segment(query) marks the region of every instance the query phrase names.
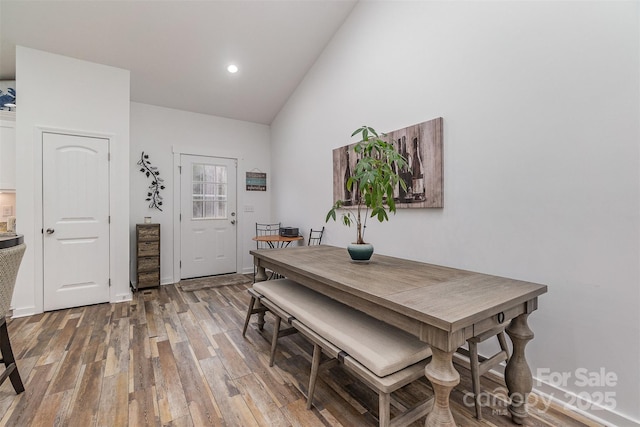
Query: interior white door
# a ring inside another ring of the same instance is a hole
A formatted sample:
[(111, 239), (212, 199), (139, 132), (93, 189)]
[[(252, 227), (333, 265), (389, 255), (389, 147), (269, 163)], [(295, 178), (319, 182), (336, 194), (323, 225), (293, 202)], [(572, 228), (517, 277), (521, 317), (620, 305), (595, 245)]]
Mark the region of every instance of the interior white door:
[(109, 166), (108, 160), (109, 139), (51, 133), (43, 133), (42, 147), (43, 159), (43, 236), (44, 310), (46, 311), (105, 302), (109, 301)]
[(181, 169), (181, 246), (180, 278), (184, 279), (236, 272), (236, 173), (237, 165), (235, 159), (231, 159), (203, 156), (181, 155), (180, 163)]

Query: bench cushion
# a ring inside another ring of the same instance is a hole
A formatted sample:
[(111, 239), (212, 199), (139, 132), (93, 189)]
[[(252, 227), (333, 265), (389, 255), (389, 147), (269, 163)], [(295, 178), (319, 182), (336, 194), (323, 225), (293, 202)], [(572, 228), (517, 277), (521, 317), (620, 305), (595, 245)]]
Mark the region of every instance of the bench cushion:
[(289, 279), (280, 279), (254, 283), (253, 287), (256, 291), (290, 314), (318, 334), (347, 353), (379, 377), (384, 377), (416, 363), (430, 356), (431, 352), (429, 346), (408, 333), (305, 287)]

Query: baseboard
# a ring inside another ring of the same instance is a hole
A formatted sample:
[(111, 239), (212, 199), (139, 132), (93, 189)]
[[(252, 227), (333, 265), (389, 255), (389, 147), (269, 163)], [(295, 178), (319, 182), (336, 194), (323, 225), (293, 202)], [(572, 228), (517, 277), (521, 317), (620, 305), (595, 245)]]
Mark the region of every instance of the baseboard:
[(614, 409), (606, 407), (578, 395), (573, 392), (562, 389), (534, 378), (534, 382), (538, 385), (534, 386), (533, 392), (551, 401), (556, 405), (567, 410), (581, 415), (605, 426), (612, 427), (640, 427), (640, 421), (632, 419), (615, 411)]
[(129, 301), (133, 300), (132, 299), (132, 295), (133, 294), (130, 292), (125, 293), (115, 294), (115, 300), (109, 302), (112, 303), (119, 303)]
[(30, 306), (28, 307), (24, 307), (16, 309), (13, 309), (12, 318), (16, 318), (23, 317), (31, 316), (36, 314), (40, 314), (37, 311), (35, 306)]

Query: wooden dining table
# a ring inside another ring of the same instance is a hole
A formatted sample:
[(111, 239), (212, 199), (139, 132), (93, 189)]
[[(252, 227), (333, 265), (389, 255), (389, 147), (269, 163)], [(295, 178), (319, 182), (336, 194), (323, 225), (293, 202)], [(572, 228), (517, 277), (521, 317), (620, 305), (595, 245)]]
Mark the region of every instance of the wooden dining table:
[(528, 415), (525, 404), (532, 387), (532, 375), (525, 357), (525, 346), (534, 336), (527, 322), (528, 316), (537, 309), (539, 296), (547, 292), (545, 285), (375, 254), (368, 263), (352, 263), (345, 248), (322, 245), (251, 251), (257, 268), (256, 281), (266, 280), (265, 268), (274, 271), (307, 287), (411, 333), (432, 347), (432, 361), (425, 367), (425, 374), (434, 389), (433, 406), (425, 421), (426, 426), (456, 426), (449, 404), (449, 395), (461, 379), (453, 364), (453, 353), (469, 339), (507, 322), (506, 331), (513, 343), (513, 353), (505, 369), (505, 379), (511, 401), (509, 408), (513, 421), (520, 425)]

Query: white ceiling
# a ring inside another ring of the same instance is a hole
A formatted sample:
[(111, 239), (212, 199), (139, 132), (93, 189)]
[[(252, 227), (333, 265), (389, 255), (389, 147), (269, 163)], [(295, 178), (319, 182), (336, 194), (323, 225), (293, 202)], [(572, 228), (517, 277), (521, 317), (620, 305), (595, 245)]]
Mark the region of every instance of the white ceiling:
[[(109, 1), (89, 0), (57, 1), (0, 0), (0, 80), (15, 80), (15, 46), (19, 45), (120, 68), (131, 70), (131, 101), (265, 124), (270, 124), (276, 115), (353, 8), (357, 0), (268, 0), (256, 1), (226, 0), (203, 0)], [(235, 75), (227, 73), (226, 66), (233, 61), (241, 70)], [(17, 97), (19, 110), (19, 86)]]

